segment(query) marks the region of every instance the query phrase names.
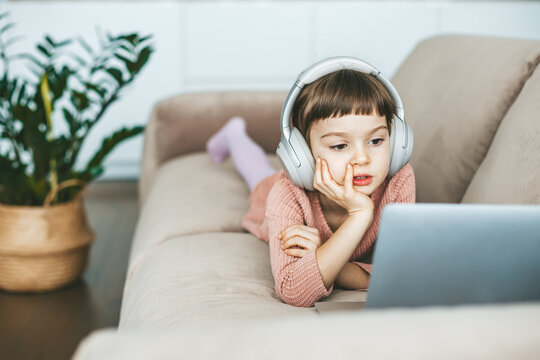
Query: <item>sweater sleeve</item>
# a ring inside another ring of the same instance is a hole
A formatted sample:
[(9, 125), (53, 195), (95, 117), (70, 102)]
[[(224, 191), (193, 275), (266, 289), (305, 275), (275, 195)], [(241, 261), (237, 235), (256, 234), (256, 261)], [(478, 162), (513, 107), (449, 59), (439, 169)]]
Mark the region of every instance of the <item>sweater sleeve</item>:
[[(287, 304), (300, 307), (312, 307), (317, 300), (332, 293), (333, 285), (328, 289), (324, 285), (314, 251), (309, 252), (302, 258), (291, 256), (285, 253), (278, 238), (281, 232), (292, 225), (305, 224), (304, 217), (304, 211), (297, 196), (287, 188), (288, 186), (278, 181), (268, 195), (266, 215), (268, 224), (270, 257), (272, 270), (275, 282), (275, 288), (279, 297)], [(307, 197), (301, 199), (307, 201)]]

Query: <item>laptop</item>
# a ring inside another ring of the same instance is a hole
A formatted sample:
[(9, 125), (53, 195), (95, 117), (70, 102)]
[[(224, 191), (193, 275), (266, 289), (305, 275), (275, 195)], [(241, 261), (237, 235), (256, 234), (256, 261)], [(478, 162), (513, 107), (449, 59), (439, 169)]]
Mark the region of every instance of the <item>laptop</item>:
[(472, 304), (540, 301), (540, 205), (441, 204), (429, 203), (391, 204), (385, 207), (382, 213), (378, 237), (374, 251), (372, 273), (366, 301), (340, 302), (317, 302), (315, 306), (320, 314), (339, 310), (353, 310), (398, 307), (442, 306)]

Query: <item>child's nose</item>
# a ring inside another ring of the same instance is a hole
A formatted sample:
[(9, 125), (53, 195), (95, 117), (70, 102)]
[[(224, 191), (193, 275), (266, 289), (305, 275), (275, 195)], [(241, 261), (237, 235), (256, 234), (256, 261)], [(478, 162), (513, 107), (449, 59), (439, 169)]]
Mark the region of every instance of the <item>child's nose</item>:
[(354, 156), (351, 162), (353, 164), (364, 165), (368, 163), (369, 163), (370, 159), (368, 153), (363, 149), (357, 149), (354, 154)]

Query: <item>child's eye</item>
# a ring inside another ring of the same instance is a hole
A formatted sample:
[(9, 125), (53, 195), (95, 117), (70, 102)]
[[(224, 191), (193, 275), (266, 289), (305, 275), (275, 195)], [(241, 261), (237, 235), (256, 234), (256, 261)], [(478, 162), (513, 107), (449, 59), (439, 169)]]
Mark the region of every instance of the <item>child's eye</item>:
[(331, 146), (329, 147), (333, 150), (342, 150), (348, 145), (344, 144), (340, 144)]
[(380, 145), (384, 140), (382, 138), (379, 138), (375, 139), (371, 140), (370, 139), (369, 144), (376, 145)]

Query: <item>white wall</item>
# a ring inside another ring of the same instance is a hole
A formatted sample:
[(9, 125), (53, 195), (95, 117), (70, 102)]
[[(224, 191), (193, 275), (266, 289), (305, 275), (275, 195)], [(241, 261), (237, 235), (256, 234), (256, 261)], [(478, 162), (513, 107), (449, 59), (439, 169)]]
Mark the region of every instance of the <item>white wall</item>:
[[(123, 125), (144, 124), (148, 119), (152, 106), (156, 101), (178, 93), (233, 89), (274, 89), (287, 90), (301, 70), (317, 60), (334, 55), (350, 55), (362, 58), (379, 68), (386, 76), (391, 77), (407, 55), (420, 40), (440, 33), (466, 33), (540, 39), (540, 2), (524, 1), (343, 1), (213, 1), (63, 2), (40, 2), (3, 3), (0, 8), (11, 11), (11, 19), (17, 23), (14, 33), (26, 35), (26, 39), (16, 46), (29, 50), (46, 32), (59, 39), (80, 34), (92, 44), (97, 44), (96, 26), (113, 33), (132, 31), (154, 34), (156, 51), (141, 75), (117, 103), (113, 104), (85, 144), (79, 165), (85, 164), (101, 143), (102, 138)], [(119, 146), (106, 161), (107, 171), (102, 179), (134, 178), (138, 176), (142, 145), (142, 135)]]

